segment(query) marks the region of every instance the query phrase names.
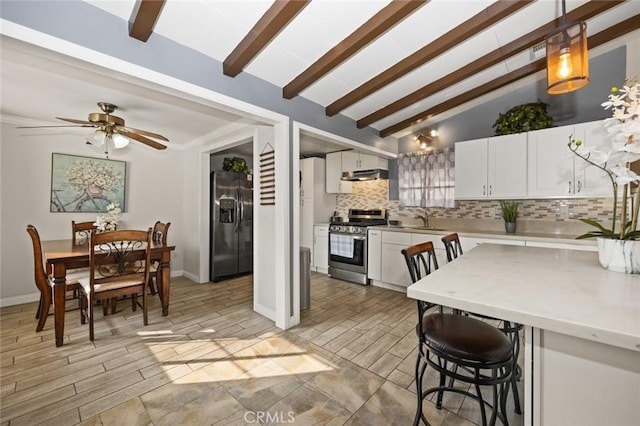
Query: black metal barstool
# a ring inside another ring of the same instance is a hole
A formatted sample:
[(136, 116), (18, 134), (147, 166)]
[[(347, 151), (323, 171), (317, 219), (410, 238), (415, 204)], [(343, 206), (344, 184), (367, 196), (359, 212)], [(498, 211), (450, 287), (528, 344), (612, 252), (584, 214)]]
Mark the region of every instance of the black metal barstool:
[[(514, 353), (514, 372), (511, 381), (511, 386), (514, 397), (514, 409), (517, 414), (522, 414), (522, 412), (517, 384), (522, 375), (522, 369), (517, 362), (520, 349), (520, 333), (524, 325), (476, 313), (465, 312), (464, 315), (472, 315), (484, 319), (497, 321), (501, 321), (498, 329), (504, 333), (508, 337), (512, 344)], [(463, 254), (461, 244), (457, 233), (452, 233), (440, 238), (445, 247), (448, 262), (451, 262)], [(441, 405), (441, 400), (439, 400), (437, 405)]]
[[(439, 312), (427, 313), (435, 304), (418, 300), (418, 322), (416, 330), (419, 340), (419, 345), (415, 371), (417, 402), (417, 407), (414, 425), (420, 424), (421, 419), (426, 425), (430, 424), (422, 412), (423, 399), (433, 393), (438, 392), (439, 409), (443, 392), (455, 392), (474, 398), (479, 402), (483, 425), (494, 424), (498, 418), (506, 425), (506, 388), (511, 378), (514, 361), (513, 346), (507, 337), (493, 326), (470, 317), (454, 314), (443, 313), (441, 306)], [(438, 268), (432, 242), (425, 242), (402, 250), (411, 278), (414, 283)], [(434, 368), (440, 375), (439, 385), (423, 391), (422, 382), (428, 365)], [(452, 387), (453, 379), (474, 385), (476, 394)], [(479, 386), (492, 386), (493, 404), (484, 400)], [(492, 413), (488, 424), (486, 410), (487, 406), (492, 408)], [(447, 376), (451, 379), (449, 386), (445, 385)], [(457, 373), (460, 366), (463, 373)]]

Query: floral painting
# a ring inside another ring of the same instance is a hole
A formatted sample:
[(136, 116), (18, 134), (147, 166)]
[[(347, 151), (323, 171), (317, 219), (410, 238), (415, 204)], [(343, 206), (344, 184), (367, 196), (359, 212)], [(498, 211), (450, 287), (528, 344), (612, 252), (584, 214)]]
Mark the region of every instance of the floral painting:
[(126, 162), (120, 161), (53, 153), (52, 161), (51, 195), (50, 212), (107, 212), (109, 204), (116, 204), (124, 210), (125, 200)]

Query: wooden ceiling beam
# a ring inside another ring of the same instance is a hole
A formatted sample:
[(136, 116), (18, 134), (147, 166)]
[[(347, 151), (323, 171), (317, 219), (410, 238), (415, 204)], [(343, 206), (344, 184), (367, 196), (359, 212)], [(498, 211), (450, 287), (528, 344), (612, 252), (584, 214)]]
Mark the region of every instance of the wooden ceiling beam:
[(152, 33), (157, 21), (164, 6), (166, 0), (136, 0), (131, 17), (129, 21), (129, 36), (141, 41), (146, 42)]
[[(363, 128), (386, 117), (412, 105), (430, 96), (478, 73), (498, 63), (543, 41), (547, 34), (559, 26), (563, 18), (558, 18), (480, 58), (433, 82), (356, 121), (358, 128)], [(567, 14), (567, 21), (585, 21), (615, 6), (621, 4), (624, 0), (614, 1), (592, 1), (575, 9)]]
[(309, 2), (309, 0), (276, 0), (249, 32), (227, 57), (223, 62), (223, 73), (228, 76), (234, 77), (242, 71), (244, 67), (256, 57), (289, 23)]
[(530, 4), (532, 0), (515, 1), (511, 0), (500, 0), (495, 3), (440, 37), (389, 68), (326, 107), (325, 112), (327, 116), (332, 116), (366, 97), (421, 66), (462, 42), (473, 36), (513, 13)]
[(283, 97), (290, 100), (339, 65), (400, 22), (429, 0), (393, 0), (393, 1), (320, 58), (295, 78), (283, 88)]
[[(449, 110), (500, 88), (506, 85), (532, 74), (545, 69), (546, 65), (546, 58), (542, 58), (534, 62), (502, 76), (462, 94), (457, 96), (392, 126), (386, 128), (380, 131), (380, 137), (387, 137), (399, 131), (420, 123), (431, 117)], [(604, 30), (588, 38), (587, 45), (591, 49), (640, 28), (640, 13), (626, 20)]]

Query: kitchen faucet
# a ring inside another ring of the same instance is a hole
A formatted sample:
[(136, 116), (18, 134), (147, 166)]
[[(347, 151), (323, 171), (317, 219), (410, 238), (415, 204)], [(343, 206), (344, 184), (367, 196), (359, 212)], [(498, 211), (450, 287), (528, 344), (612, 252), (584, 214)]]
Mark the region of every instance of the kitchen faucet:
[(425, 210), (424, 215), (416, 215), (415, 218), (417, 219), (421, 219), (423, 223), (423, 227), (426, 228), (428, 228), (428, 212), (429, 211)]

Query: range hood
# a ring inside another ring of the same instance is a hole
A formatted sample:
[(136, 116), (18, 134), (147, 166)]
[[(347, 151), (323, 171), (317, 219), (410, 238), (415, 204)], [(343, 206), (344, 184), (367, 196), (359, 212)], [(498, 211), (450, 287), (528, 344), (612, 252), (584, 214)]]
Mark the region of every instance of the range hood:
[(368, 170), (360, 170), (356, 171), (344, 172), (342, 174), (341, 180), (346, 181), (365, 181), (381, 179), (388, 179), (388, 170), (380, 169), (372, 169)]

